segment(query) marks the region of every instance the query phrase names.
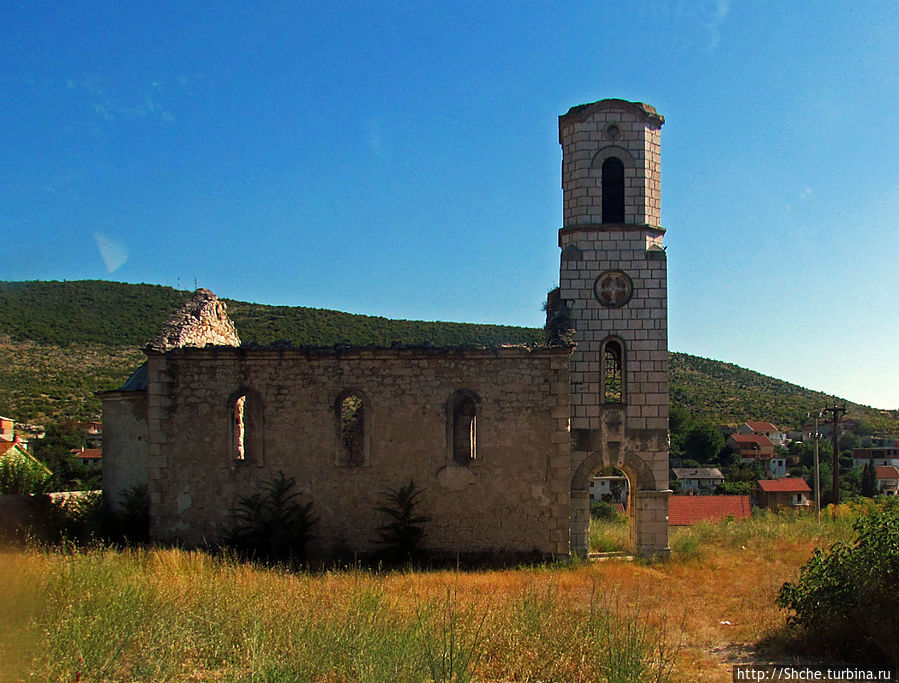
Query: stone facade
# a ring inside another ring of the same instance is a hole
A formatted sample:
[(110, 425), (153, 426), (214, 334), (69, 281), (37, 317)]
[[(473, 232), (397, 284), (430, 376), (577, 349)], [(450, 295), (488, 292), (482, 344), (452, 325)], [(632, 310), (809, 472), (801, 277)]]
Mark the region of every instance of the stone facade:
[[(496, 349), (266, 349), (209, 347), (150, 354), (148, 365), (149, 475), (153, 538), (193, 543), (220, 538), (230, 525), (229, 512), (239, 497), (252, 493), (260, 481), (270, 480), (280, 471), (296, 478), (304, 499), (312, 501), (319, 520), (311, 552), (328, 555), (342, 548), (363, 551), (374, 549), (375, 527), (384, 521), (374, 511), (386, 489), (395, 489), (411, 480), (424, 490), (420, 511), (428, 518), (425, 546), (436, 551), (540, 553), (555, 556), (568, 554), (568, 348), (501, 347)], [(261, 405), (262, 445), (252, 458), (237, 460), (231, 447), (233, 397), (250, 393)], [(349, 392), (363, 399), (368, 446), (365, 460), (351, 465), (341, 459), (339, 398)], [(460, 464), (453, 459), (450, 399), (459, 389), (473, 394), (477, 403), (475, 454), (469, 463)]]
[(559, 122), (563, 159), (564, 224), (558, 236), (561, 253), (560, 296), (569, 312), (576, 347), (571, 359), (571, 551), (584, 554), (588, 548), (589, 482), (596, 471), (613, 465), (627, 474), (632, 494), (631, 550), (644, 555), (667, 555), (668, 439), (668, 384), (666, 262), (662, 241), (664, 230), (659, 224), (659, 135), (663, 119), (648, 105), (617, 100), (605, 100), (571, 109)]
[(294, 477), (319, 518), (313, 554), (373, 550), (383, 492), (413, 482), (424, 490), (420, 511), (429, 518), (424, 545), (433, 551), (537, 553), (559, 557), (588, 551), (589, 483), (599, 469), (615, 466), (628, 476), (632, 551), (647, 555), (667, 555), (668, 399), (666, 272), (659, 199), (659, 132), (664, 119), (648, 106), (614, 99), (573, 108), (559, 120), (563, 153), (564, 224), (558, 235), (561, 249), (560, 287), (547, 298), (547, 347), (449, 348), (307, 348), (242, 346), (221, 300), (201, 289), (147, 348), (148, 362), (118, 391), (104, 393), (104, 491), (114, 504), (121, 489), (146, 482), (150, 495), (151, 537), (193, 544), (218, 541), (231, 525), (230, 510), (278, 472)]

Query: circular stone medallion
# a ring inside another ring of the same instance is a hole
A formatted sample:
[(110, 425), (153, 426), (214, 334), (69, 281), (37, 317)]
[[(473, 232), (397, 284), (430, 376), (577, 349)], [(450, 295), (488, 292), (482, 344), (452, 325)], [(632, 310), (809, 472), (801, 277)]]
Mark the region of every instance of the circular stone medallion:
[(633, 291), (633, 284), (630, 278), (624, 272), (617, 270), (609, 270), (597, 277), (594, 283), (594, 294), (599, 303), (605, 307), (616, 308), (624, 306), (631, 298)]

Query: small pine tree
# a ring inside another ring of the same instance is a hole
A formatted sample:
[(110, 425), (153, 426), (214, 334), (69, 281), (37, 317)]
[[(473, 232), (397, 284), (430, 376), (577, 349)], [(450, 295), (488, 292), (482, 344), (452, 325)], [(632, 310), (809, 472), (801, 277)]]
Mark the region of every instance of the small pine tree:
[(389, 489), (383, 492), (385, 502), (376, 507), (377, 511), (384, 513), (390, 517), (391, 521), (377, 528), (381, 543), (389, 559), (396, 561), (409, 561), (416, 555), (424, 533), (422, 525), (430, 519), (416, 514), (416, 509), (419, 504), (423, 490), (418, 488), (411, 479), (408, 484), (397, 489)]
[(871, 460), (864, 466), (861, 477), (861, 495), (867, 497), (873, 497), (876, 493), (876, 469)]
[(240, 553), (264, 562), (298, 564), (304, 562), (306, 545), (313, 536), (312, 531), (318, 519), (312, 513), (312, 502), (303, 505), (296, 501), (299, 493), (293, 490), (296, 482), (294, 477), (287, 477), (280, 471), (273, 480), (261, 483), (261, 491), (239, 499), (237, 508), (233, 513), (236, 523), (229, 536), (228, 543)]

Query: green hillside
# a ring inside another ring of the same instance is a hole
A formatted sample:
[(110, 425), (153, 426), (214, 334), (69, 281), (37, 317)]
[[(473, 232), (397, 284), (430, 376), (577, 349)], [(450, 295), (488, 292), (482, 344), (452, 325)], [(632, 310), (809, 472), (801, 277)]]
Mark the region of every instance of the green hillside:
[[(136, 285), (102, 281), (36, 282), (0, 282), (0, 414), (22, 421), (46, 421), (67, 417), (87, 418), (99, 414), (100, 405), (93, 392), (118, 387), (144, 358), (141, 349), (191, 293), (157, 285)], [(396, 341), (412, 344), (428, 341), (436, 345), (540, 343), (543, 330), (511, 326), (396, 320), (312, 308), (272, 306), (226, 300), (242, 341), (264, 344), (287, 339), (297, 345), (372, 344), (387, 346)], [(806, 414), (836, 399), (729, 364), (674, 352), (671, 356), (671, 400), (695, 414), (724, 424), (748, 420), (769, 420), (784, 428), (799, 427)], [(894, 431), (897, 425), (897, 412), (888, 413), (848, 403), (850, 415), (873, 423), (882, 431)]]

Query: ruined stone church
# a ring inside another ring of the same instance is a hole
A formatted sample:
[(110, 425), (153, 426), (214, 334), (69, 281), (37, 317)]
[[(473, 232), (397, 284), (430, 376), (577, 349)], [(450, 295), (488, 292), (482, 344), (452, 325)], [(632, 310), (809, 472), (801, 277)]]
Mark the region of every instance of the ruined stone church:
[(559, 118), (565, 222), (559, 231), (560, 285), (547, 300), (546, 346), (334, 348), (242, 345), (221, 300), (201, 289), (146, 348), (147, 362), (120, 389), (103, 393), (104, 495), (114, 506), (126, 488), (146, 484), (150, 496), (151, 538), (193, 544), (218, 541), (228, 531), (235, 503), (281, 471), (295, 479), (304, 501), (312, 502), (318, 522), (310, 553), (323, 556), (347, 549), (363, 552), (375, 549), (383, 491), (412, 482), (424, 490), (420, 506), (427, 518), (424, 547), (435, 552), (528, 554), (561, 557), (588, 552), (589, 483), (598, 470), (615, 466), (629, 478), (630, 551), (644, 555), (668, 555), (668, 386), (666, 260), (660, 216), (660, 131), (665, 119), (647, 104), (611, 99), (574, 107)]

